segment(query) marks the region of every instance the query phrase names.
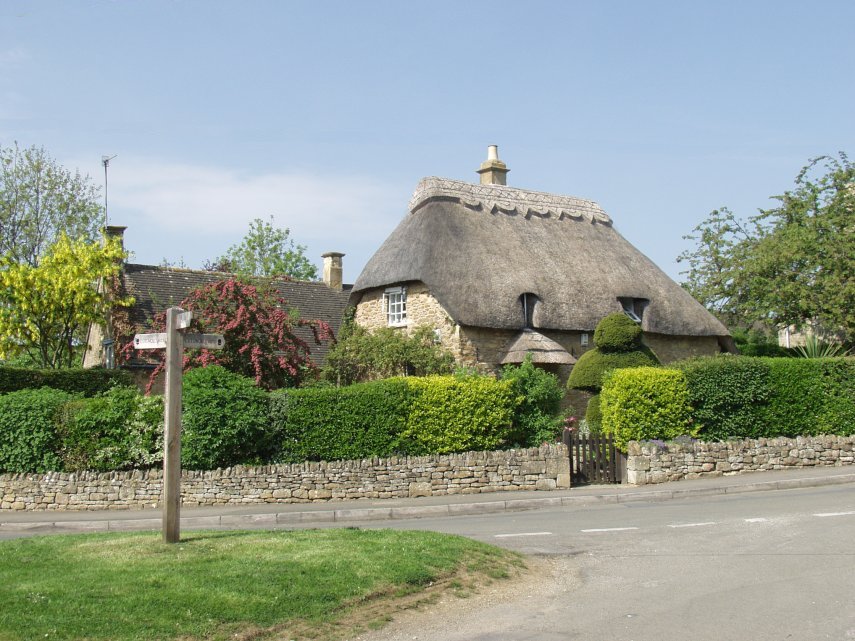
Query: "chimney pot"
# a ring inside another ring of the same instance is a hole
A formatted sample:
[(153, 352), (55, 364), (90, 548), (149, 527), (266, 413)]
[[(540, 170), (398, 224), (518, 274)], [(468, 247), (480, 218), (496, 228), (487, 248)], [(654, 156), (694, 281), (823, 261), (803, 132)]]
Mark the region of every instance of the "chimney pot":
[(506, 176), (509, 171), (505, 163), (498, 159), (498, 150), (497, 145), (488, 145), (488, 156), (486, 161), (482, 163), (477, 173), (480, 175), (480, 184), (488, 184), (507, 185)]
[(343, 287), (343, 263), (342, 259), (346, 254), (338, 252), (327, 252), (322, 255), (323, 261), (323, 282), (332, 289), (341, 291)]

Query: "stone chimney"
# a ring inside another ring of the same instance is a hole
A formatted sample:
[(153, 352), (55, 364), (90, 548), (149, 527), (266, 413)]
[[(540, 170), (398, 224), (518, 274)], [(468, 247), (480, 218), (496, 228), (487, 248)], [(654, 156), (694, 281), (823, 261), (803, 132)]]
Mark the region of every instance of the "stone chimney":
[(124, 226), (119, 226), (109, 225), (106, 227), (106, 231), (105, 235), (107, 240), (114, 238), (118, 238), (122, 250), (124, 250), (124, 233), (128, 227)]
[(342, 259), (345, 254), (337, 252), (328, 252), (321, 255), (324, 260), (323, 267), (323, 281), (329, 288), (341, 291), (343, 286), (343, 264)]
[(499, 160), (498, 156), (497, 145), (488, 145), (488, 156), (486, 161), (482, 163), (477, 173), (480, 173), (480, 184), (486, 184), (507, 185), (506, 176), (509, 171), (505, 163)]

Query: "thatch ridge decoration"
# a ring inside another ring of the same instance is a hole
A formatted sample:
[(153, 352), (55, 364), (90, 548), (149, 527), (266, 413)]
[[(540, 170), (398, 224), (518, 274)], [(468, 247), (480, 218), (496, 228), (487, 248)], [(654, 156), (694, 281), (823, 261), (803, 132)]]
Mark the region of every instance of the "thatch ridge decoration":
[(428, 177), (420, 181), (409, 204), (409, 209), (412, 214), (429, 202), (442, 200), (458, 202), (468, 209), (510, 215), (521, 215), (528, 219), (532, 217), (545, 218), (553, 218), (560, 221), (568, 219), (576, 221), (585, 220), (593, 224), (612, 225), (612, 220), (596, 202), (574, 197), (520, 189), (494, 184), (483, 185), (436, 177)]

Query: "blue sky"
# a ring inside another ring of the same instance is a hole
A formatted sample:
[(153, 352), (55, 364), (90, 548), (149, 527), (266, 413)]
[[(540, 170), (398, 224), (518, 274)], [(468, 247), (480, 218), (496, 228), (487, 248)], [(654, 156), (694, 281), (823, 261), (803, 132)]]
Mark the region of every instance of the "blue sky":
[(594, 199), (612, 216), (619, 231), (673, 277), (680, 279), (676, 256), (692, 244), (682, 239), (713, 209), (725, 205), (746, 216), (772, 204), (768, 197), (791, 187), (796, 173), (813, 156), (855, 150), (855, 37), (855, 1), (575, 2), (477, 0), (415, 3), (396, 1), (33, 1), (0, 3), (0, 144), (43, 145), (55, 159), (103, 183), (102, 155), (117, 155), (109, 167), (109, 222), (128, 226), (126, 243), (138, 262), (181, 261), (196, 268), (240, 240), (252, 219), (274, 217), (318, 264), (323, 251), (345, 251), (345, 280), (352, 283), (367, 260), (402, 218), (419, 178), (433, 175), (478, 182), (475, 172), (493, 143), (510, 169), (508, 185)]

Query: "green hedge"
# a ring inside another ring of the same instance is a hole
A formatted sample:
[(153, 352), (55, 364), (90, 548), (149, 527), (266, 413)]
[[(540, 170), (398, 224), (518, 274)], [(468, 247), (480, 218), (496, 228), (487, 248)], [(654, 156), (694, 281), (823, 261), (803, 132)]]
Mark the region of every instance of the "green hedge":
[(35, 369), (0, 366), (0, 395), (24, 389), (39, 389), (43, 387), (47, 387), (90, 397), (106, 391), (115, 386), (129, 386), (133, 384), (130, 374), (123, 370), (110, 370), (98, 368), (86, 369)]
[(632, 320), (625, 313), (619, 312), (606, 316), (597, 324), (594, 334), (594, 342), (597, 348), (604, 352), (628, 352), (640, 348), (642, 339), (642, 330), (639, 324)]
[(604, 375), (608, 371), (620, 368), (649, 366), (658, 365), (658, 360), (652, 352), (645, 346), (641, 346), (638, 351), (624, 352), (604, 352), (596, 348), (585, 352), (578, 360), (571, 371), (567, 384), (568, 388), (597, 392), (601, 389)]
[(270, 426), (268, 393), (255, 385), (254, 381), (218, 366), (210, 366), (191, 370), (184, 375), (181, 465), (190, 469), (207, 470), (239, 464), (259, 464), (269, 461), (276, 451), (278, 438)]
[(533, 447), (545, 442), (555, 441), (560, 436), (563, 422), (560, 413), (560, 405), (564, 394), (561, 384), (555, 375), (537, 367), (531, 362), (531, 357), (527, 356), (525, 361), (518, 366), (510, 365), (503, 369), (500, 379), (509, 381), (513, 384), (515, 394), (523, 399), (514, 411), (512, 434), (508, 437), (511, 443), (523, 447)]
[(509, 381), (501, 381), (488, 377), (472, 377), (462, 378), (434, 376), (421, 378), (408, 378), (407, 382), (413, 394), (406, 430), (402, 436), (402, 443), (408, 453), (418, 455), (499, 449), (508, 443), (515, 408), (523, 399), (515, 394), (513, 384)]
[(284, 462), (299, 462), (307, 460), (345, 460), (378, 456), (387, 457), (400, 450), (399, 439), (406, 426), (411, 394), (405, 379), (389, 379), (338, 388), (313, 388), (280, 390), (271, 394), (271, 425), (281, 444), (280, 460)]
[(47, 388), (40, 389), (25, 389), (0, 396), (0, 472), (38, 472), (59, 471), (63, 468), (59, 452), (61, 447), (56, 428), (59, 413), (64, 405), (76, 397), (68, 392)]

